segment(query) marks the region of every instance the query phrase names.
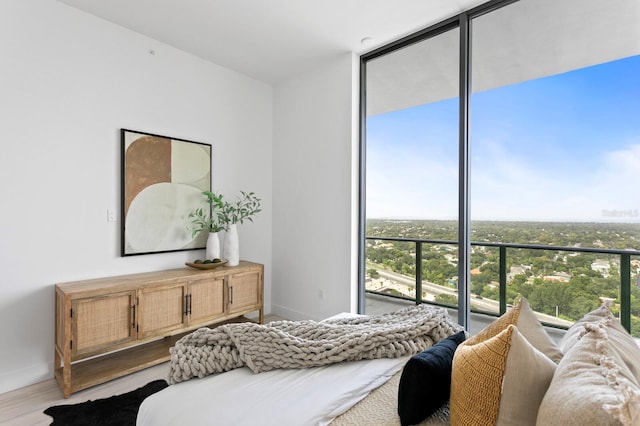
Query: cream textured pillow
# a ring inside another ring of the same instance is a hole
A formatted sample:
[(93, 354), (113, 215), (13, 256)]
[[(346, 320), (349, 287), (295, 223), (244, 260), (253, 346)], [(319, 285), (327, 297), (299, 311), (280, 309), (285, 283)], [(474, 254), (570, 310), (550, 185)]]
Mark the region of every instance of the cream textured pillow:
[(558, 365), (556, 372), (538, 412), (537, 425), (544, 426), (623, 425), (640, 425), (640, 385), (619, 354), (609, 334), (610, 329), (604, 321), (580, 324), (584, 332), (576, 338), (575, 342)]
[(537, 349), (543, 353), (554, 362), (558, 363), (562, 357), (562, 352), (546, 332), (525, 298), (521, 298), (519, 302), (511, 309), (486, 327), (479, 333), (468, 340), (468, 344), (472, 344), (476, 341), (485, 340), (494, 336), (501, 332), (510, 324), (516, 325), (520, 333)]
[(535, 425), (538, 408), (552, 379), (556, 364), (532, 345), (514, 325), (508, 325), (506, 329), (485, 340), (471, 339), (461, 344), (455, 352), (453, 363), (450, 404), (451, 425), (478, 426)]
[(629, 369), (636, 380), (640, 383), (640, 349), (633, 338), (614, 316), (608, 307), (604, 305), (599, 308), (587, 314), (573, 325), (569, 329), (561, 341), (559, 345), (563, 353), (567, 352), (577, 343), (580, 338), (588, 332), (585, 328), (585, 324), (601, 324), (606, 329), (608, 343), (614, 348), (622, 360)]
[(600, 307), (588, 313), (583, 317), (572, 325), (567, 331), (558, 345), (564, 354), (580, 339), (581, 335), (585, 334), (583, 325), (586, 323), (595, 323), (613, 317), (613, 316), (609, 308), (605, 305), (601, 305)]

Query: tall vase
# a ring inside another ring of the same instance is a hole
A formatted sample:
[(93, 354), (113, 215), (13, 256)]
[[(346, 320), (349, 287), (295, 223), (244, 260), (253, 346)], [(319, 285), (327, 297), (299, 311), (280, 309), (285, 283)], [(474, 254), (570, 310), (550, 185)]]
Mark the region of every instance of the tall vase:
[(221, 259), (220, 249), (220, 245), (219, 232), (209, 232), (207, 239), (206, 245), (205, 256), (207, 260), (212, 260), (216, 258)]
[(230, 224), (225, 235), (224, 242), (224, 256), (228, 261), (227, 266), (235, 266), (239, 264), (239, 242), (237, 228), (237, 224)]

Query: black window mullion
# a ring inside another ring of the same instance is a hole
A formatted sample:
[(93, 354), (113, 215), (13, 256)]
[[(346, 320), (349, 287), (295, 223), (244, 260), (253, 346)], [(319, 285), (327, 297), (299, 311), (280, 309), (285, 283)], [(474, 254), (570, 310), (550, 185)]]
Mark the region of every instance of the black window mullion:
[(458, 247), (458, 321), (466, 330), (470, 330), (470, 261), (471, 253), (469, 196), (469, 100), (471, 83), (470, 78), (470, 28), (468, 16), (463, 13), (459, 18), (460, 51), (459, 64), (460, 71), (459, 80), (459, 178)]

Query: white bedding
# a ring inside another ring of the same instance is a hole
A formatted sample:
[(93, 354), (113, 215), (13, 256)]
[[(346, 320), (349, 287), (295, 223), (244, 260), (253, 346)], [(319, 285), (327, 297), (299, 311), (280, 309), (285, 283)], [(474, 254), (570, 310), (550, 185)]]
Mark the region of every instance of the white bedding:
[(224, 426), (241, 425), (293, 425), (297, 426), (316, 425), (326, 425), (366, 396), (371, 391), (384, 383), (404, 366), (409, 357), (392, 359), (380, 359), (352, 362), (345, 362), (322, 367), (294, 370), (275, 370), (254, 375), (247, 367), (199, 379), (194, 379), (173, 385), (147, 398), (140, 407), (137, 422), (137, 426), (186, 425), (220, 425)]

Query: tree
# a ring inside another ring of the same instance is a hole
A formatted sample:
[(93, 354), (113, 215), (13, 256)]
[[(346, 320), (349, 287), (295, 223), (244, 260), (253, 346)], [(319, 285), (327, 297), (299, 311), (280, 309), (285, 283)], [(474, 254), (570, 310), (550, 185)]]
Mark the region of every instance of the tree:
[(479, 268), (481, 272), (493, 275), (494, 277), (498, 277), (499, 275), (499, 267), (498, 263), (494, 262), (488, 262), (484, 264)]
[(569, 312), (573, 298), (571, 292), (571, 288), (569, 285), (562, 283), (543, 282), (541, 285), (537, 285), (530, 295), (528, 300), (532, 308), (537, 311), (545, 313), (549, 315), (555, 315), (556, 307), (562, 312)]
[(511, 284), (515, 286), (520, 286), (526, 283), (527, 279), (527, 276), (524, 274), (518, 274), (513, 277)]
[(453, 306), (457, 306), (458, 301), (456, 296), (451, 295), (449, 294), (443, 293), (438, 295), (437, 295), (435, 299), (435, 302), (442, 304)]
[(482, 283), (477, 281), (472, 280), (471, 285), (471, 293), (474, 294), (481, 295), (484, 289), (485, 285), (485, 284)]

